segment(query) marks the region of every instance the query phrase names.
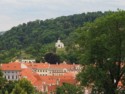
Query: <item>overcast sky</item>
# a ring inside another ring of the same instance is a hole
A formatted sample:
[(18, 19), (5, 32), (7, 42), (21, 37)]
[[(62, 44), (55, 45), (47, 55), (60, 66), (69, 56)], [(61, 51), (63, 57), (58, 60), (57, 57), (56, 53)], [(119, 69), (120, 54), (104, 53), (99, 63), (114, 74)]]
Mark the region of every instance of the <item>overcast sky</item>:
[(16, 26), (20, 24), (25, 23), (29, 21), (33, 21), (37, 19), (43, 20), (51, 18), (56, 18), (54, 17), (69, 15), (81, 13), (86, 12), (99, 11), (103, 11), (112, 10), (114, 11), (118, 9), (118, 8), (121, 9), (125, 10), (125, 0), (0, 0), (0, 31), (4, 31), (8, 30), (14, 26)]

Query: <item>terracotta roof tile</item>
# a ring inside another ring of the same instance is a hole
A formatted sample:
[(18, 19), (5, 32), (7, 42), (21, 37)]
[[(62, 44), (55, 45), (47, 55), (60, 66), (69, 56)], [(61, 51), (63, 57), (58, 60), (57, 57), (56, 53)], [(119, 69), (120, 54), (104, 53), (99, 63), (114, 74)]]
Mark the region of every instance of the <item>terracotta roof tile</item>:
[(21, 63), (13, 62), (14, 63), (2, 64), (1, 69), (2, 70), (21, 70)]
[(50, 64), (46, 63), (48, 64), (44, 63), (26, 63), (27, 66), (31, 68), (38, 68), (36, 69), (45, 68), (49, 68)]
[(65, 64), (51, 64), (51, 65), (47, 63), (23, 63), (29, 68), (21, 69), (21, 63), (10, 63), (8, 64), (2, 64), (2, 65), (1, 69), (4, 70), (18, 70), (22, 71), (20, 73), (21, 78), (25, 77), (26, 78), (37, 88), (37, 90), (41, 91), (43, 87), (43, 85), (47, 85), (48, 86), (48, 90), (50, 91), (54, 91), (56, 89), (57, 85), (57, 80), (59, 81), (59, 85), (62, 85), (64, 83), (76, 84), (75, 74), (72, 72), (64, 73), (64, 75), (58, 76), (41, 76), (36, 73), (33, 71), (32, 70), (32, 69), (37, 68), (37, 69), (44, 68), (44, 69), (48, 68), (52, 68), (63, 69), (61, 68), (71, 69), (75, 67), (77, 65)]
[(50, 85), (52, 86), (48, 86), (48, 90), (49, 92), (54, 91), (56, 90), (57, 86), (58, 85)]
[(32, 74), (34, 74), (33, 71), (27, 68), (28, 69), (23, 69), (20, 74), (21, 78), (25, 78), (29, 80), (29, 82), (30, 80), (32, 84), (37, 81), (37, 78)]

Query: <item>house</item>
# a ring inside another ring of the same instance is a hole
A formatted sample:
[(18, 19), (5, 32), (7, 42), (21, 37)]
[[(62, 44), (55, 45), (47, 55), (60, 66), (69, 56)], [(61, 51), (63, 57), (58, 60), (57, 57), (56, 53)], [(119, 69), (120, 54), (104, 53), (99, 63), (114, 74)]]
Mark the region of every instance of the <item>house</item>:
[(77, 82), (76, 77), (75, 77), (77, 73), (81, 70), (81, 66), (78, 64), (68, 64), (65, 62), (66, 63), (57, 64), (41, 63), (32, 63), (26, 62), (28, 63), (24, 62), (25, 63), (19, 62), (11, 62), (7, 64), (1, 64), (1, 66), (0, 67), (3, 73), (3, 76), (8, 80), (19, 80), (23, 78), (25, 78), (30, 81), (33, 86), (39, 91), (44, 92), (44, 93), (47, 92), (47, 94), (55, 94), (55, 91), (57, 87), (62, 85), (64, 83), (76, 84)]
[(28, 63), (26, 62), (31, 63), (35, 63), (37, 61), (34, 59), (22, 59), (21, 62), (24, 63)]
[(77, 64), (69, 64), (62, 62), (64, 63), (59, 64), (55, 64), (43, 63), (25, 63), (26, 65), (27, 66), (32, 69), (37, 73), (42, 76), (60, 76), (65, 74), (63, 73), (72, 72), (76, 75), (77, 73), (81, 71), (82, 68), (81, 65)]
[(20, 78), (20, 72), (23, 71), (21, 70), (26, 68), (28, 67), (24, 64), (16, 62), (11, 63), (11, 62), (7, 64), (1, 64), (1, 66), (0, 66), (4, 76), (7, 80), (19, 80)]

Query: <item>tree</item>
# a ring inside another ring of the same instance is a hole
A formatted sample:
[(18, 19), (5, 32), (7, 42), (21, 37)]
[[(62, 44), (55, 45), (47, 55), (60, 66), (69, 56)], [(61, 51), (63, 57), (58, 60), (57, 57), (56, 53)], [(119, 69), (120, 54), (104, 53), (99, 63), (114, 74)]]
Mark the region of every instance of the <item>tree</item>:
[[(20, 51), (20, 50), (25, 52), (26, 56), (27, 57), (32, 58), (38, 59), (38, 61), (41, 61), (41, 56), (42, 58), (45, 54), (40, 50), (43, 49), (44, 51), (43, 47), (48, 50), (45, 50), (45, 53), (52, 52), (53, 51), (53, 47), (51, 45), (51, 52), (50, 50), (50, 49), (45, 47), (46, 46), (47, 46), (52, 43), (56, 43), (55, 42), (59, 36), (64, 42), (64, 40), (68, 42), (69, 42), (67, 39), (71, 34), (72, 31), (73, 33), (75, 29), (82, 26), (85, 22), (92, 21), (96, 18), (101, 16), (105, 14), (106, 13), (98, 12), (90, 12), (88, 13), (77, 14), (73, 15), (60, 17), (53, 19), (48, 19), (44, 21), (40, 20), (32, 21), (31, 23), (31, 21), (26, 24), (26, 23), (21, 24), (15, 27), (13, 27), (9, 30), (1, 35), (0, 33), (0, 62), (5, 63), (10, 62), (13, 58), (17, 56), (17, 55)], [(29, 53), (31, 56), (29, 57)], [(68, 44), (72, 45), (70, 43)], [(4, 50), (4, 55), (3, 53)]]
[(87, 23), (84, 27), (79, 29), (79, 43), (81, 48), (80, 48), (82, 53), (81, 54), (81, 61), (83, 62), (84, 68), (82, 72), (78, 75), (78, 78), (81, 82), (81, 84), (87, 86), (87, 85), (91, 85), (93, 86), (93, 90), (97, 90), (95, 94), (100, 94), (100, 92), (103, 92), (105, 94), (117, 94), (118, 85), (119, 81), (123, 81), (125, 73), (125, 49), (125, 20), (125, 11), (123, 11), (119, 10), (119, 11), (113, 13), (109, 13), (105, 16), (97, 19), (92, 23)]
[(3, 89), (2, 90), (5, 94), (6, 92), (6, 91), (10, 94), (17, 83), (17, 81), (6, 81), (6, 83)]
[(0, 94), (2, 94), (2, 90), (0, 90)]
[(0, 77), (3, 77), (3, 73), (0, 69)]
[(17, 84), (16, 83), (15, 88), (14, 87), (11, 93), (12, 94), (21, 94), (21, 92), (25, 91), (23, 90), (25, 89), (21, 88), (19, 84)]
[(65, 83), (63, 85), (57, 88), (56, 93), (57, 94), (83, 94), (82, 88), (78, 86), (76, 86), (71, 84)]
[(8, 91), (5, 91), (5, 94), (8, 94)]
[(18, 81), (12, 91), (11, 94), (34, 94), (35, 93), (35, 89), (30, 82), (26, 79), (22, 79)]
[(24, 91), (28, 94), (34, 94), (35, 90), (36, 89), (32, 86), (31, 82), (30, 82), (26, 79), (22, 79), (18, 81), (20, 82), (16, 83), (20, 85), (19, 86), (24, 90), (23, 93)]
[(6, 82), (7, 82), (5, 78), (3, 78), (3, 74), (1, 70), (0, 71), (0, 88), (1, 92), (2, 90), (6, 84)]
[(44, 58), (45, 58), (45, 61), (52, 64), (60, 63), (59, 55), (58, 57), (56, 54), (52, 53), (47, 53)]

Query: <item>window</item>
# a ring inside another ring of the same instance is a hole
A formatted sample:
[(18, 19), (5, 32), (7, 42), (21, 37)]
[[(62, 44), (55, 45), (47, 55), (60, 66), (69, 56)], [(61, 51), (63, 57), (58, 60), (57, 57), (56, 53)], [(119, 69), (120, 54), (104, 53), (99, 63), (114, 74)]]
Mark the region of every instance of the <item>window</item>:
[(12, 74), (12, 79), (14, 79), (14, 76)]
[(8, 74), (8, 79), (10, 79), (10, 76)]
[(57, 46), (60, 47), (60, 45)]
[(16, 78), (17, 79), (18, 79), (17, 75)]
[(66, 72), (66, 70), (63, 71)]

